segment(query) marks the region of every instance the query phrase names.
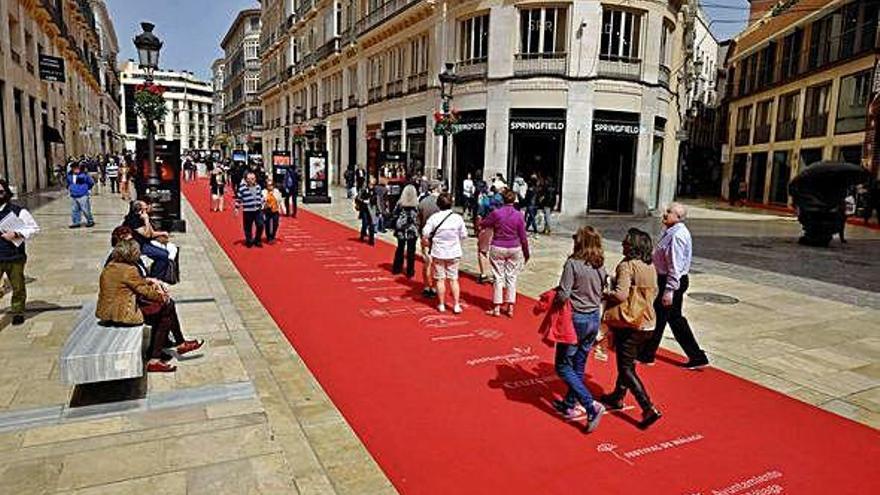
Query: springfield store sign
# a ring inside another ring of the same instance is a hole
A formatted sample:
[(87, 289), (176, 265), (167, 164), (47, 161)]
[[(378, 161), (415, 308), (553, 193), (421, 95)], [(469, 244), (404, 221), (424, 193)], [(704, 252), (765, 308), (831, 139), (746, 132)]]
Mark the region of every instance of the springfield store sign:
[(594, 122), (593, 126), (593, 130), (595, 133), (614, 134), (635, 135), (639, 135), (641, 131), (640, 126), (636, 124), (627, 124), (603, 122)]
[(510, 122), (510, 131), (565, 131), (565, 121), (520, 121), (514, 120)]

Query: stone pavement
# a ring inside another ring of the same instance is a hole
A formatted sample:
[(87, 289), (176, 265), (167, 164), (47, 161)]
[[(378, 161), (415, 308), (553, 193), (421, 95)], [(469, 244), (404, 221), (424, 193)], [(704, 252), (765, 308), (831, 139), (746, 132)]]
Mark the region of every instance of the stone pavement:
[[(785, 235), (780, 229), (797, 234), (798, 225), (785, 217), (723, 212), (722, 216), (708, 209), (695, 211), (696, 256), (690, 291), (685, 310), (701, 344), (708, 352), (715, 367), (808, 403), (880, 429), (880, 294), (791, 274), (781, 269), (774, 271), (700, 257), (702, 242), (712, 230), (734, 231), (743, 236)], [(533, 297), (556, 285), (564, 260), (571, 251), (570, 230), (588, 221), (584, 219), (565, 219), (563, 231), (550, 236), (539, 236), (532, 240), (532, 259), (520, 278), (520, 292)], [(343, 190), (336, 188), (332, 205), (307, 205), (308, 209), (346, 225), (359, 228), (359, 222)], [(619, 239), (629, 226), (638, 226), (656, 233), (657, 218), (616, 217), (590, 217), (610, 239)], [(463, 270), (476, 274), (476, 239), (466, 240)], [(610, 271), (621, 258), (619, 242), (609, 240), (606, 246), (606, 266)], [(861, 228), (853, 237), (880, 244), (880, 233)], [(864, 278), (880, 278), (880, 267), (860, 268)], [(667, 328), (663, 345), (670, 350), (681, 352)], [(728, 256), (743, 248), (730, 238), (726, 238)], [(829, 263), (829, 255), (810, 260), (813, 264)], [(378, 237), (396, 244), (390, 232)], [(793, 244), (787, 256), (793, 257), (798, 246)], [(815, 266), (814, 270), (831, 271), (827, 266)], [(870, 261), (877, 263), (875, 250)], [(728, 222), (736, 222), (735, 230)]]
[[(204, 354), (181, 362), (175, 374), (149, 374), (143, 396), (129, 401), (75, 408), (69, 407), (74, 389), (59, 382), (58, 357), (82, 302), (96, 297), (101, 264), (108, 252), (110, 230), (121, 221), (125, 206), (122, 201), (105, 193), (93, 199), (97, 225), (94, 229), (69, 230), (69, 201), (57, 192), (46, 192), (26, 200), (43, 232), (28, 245), (30, 258), (27, 270), (29, 295), (27, 321), (22, 327), (12, 327), (8, 315), (0, 321), (0, 494), (119, 494), (147, 492), (167, 494), (215, 494), (272, 493), (335, 494), (396, 493), (386, 478), (205, 227), (186, 204), (189, 233), (174, 236), (182, 251), (182, 282), (172, 288), (186, 335), (207, 340)], [(8, 294), (0, 305), (8, 309)]]

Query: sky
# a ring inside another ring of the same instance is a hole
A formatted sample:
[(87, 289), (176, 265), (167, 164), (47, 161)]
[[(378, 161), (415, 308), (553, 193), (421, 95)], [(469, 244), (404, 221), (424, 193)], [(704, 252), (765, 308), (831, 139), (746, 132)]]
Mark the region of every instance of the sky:
[[(160, 64), (163, 69), (188, 70), (209, 81), (211, 76), (211, 63), (222, 54), (219, 44), (239, 10), (259, 6), (255, 0), (107, 0), (121, 49), (120, 60), (138, 58), (132, 40), (141, 31), (140, 22), (149, 21), (156, 25), (155, 32), (165, 43), (161, 53)], [(719, 41), (732, 37), (744, 28), (748, 15), (748, 0), (701, 0), (708, 15), (714, 21), (710, 26)]]

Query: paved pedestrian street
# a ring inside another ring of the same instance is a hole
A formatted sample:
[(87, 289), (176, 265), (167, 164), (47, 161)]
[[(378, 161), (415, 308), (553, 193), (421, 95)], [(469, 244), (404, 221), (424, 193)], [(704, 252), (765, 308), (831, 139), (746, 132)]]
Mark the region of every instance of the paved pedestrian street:
[[(27, 322), (15, 328), (5, 316), (0, 327), (0, 493), (21, 494), (39, 493), (116, 494), (151, 490), (160, 493), (324, 493), (357, 494), (394, 493), (406, 485), (395, 485), (337, 408), (215, 238), (186, 202), (187, 233), (173, 236), (182, 253), (182, 281), (173, 288), (186, 337), (207, 339), (204, 351), (180, 362), (177, 373), (151, 373), (127, 400), (71, 408), (72, 399), (99, 400), (103, 390), (75, 398), (74, 389), (60, 382), (58, 357), (82, 302), (96, 298), (98, 276), (109, 247), (109, 231), (121, 221), (126, 204), (107, 193), (93, 198), (97, 225), (91, 229), (68, 230), (69, 202), (60, 192), (44, 192), (26, 201), (43, 231), (29, 245)], [(697, 256), (686, 312), (715, 368), (875, 429), (880, 428), (880, 312), (875, 292), (723, 260), (700, 257), (700, 228), (695, 228)], [(532, 259), (521, 277), (520, 293), (532, 298), (557, 283), (562, 263), (570, 249), (570, 234), (563, 231), (532, 239)], [(770, 223), (785, 225), (788, 219), (695, 209), (693, 223), (708, 227), (714, 222), (737, 226), (739, 236), (763, 238)], [(357, 226), (350, 204), (337, 189), (334, 204), (306, 206), (309, 211), (349, 227)], [(657, 221), (624, 217), (595, 219), (609, 232), (606, 266), (611, 269), (620, 257), (615, 235), (629, 225)], [(465, 242), (464, 270), (475, 273), (475, 239)], [(852, 242), (879, 242), (878, 232), (852, 228)], [(295, 248), (294, 240), (262, 248), (266, 251)], [(669, 331), (663, 347), (679, 353)], [(877, 272), (876, 257), (858, 269)], [(295, 228), (298, 220), (284, 219), (281, 228)], [(565, 229), (587, 221), (567, 219)], [(483, 308), (472, 306), (465, 311), (481, 313)], [(301, 282), (290, 278), (291, 291)], [(380, 234), (382, 242), (392, 240), (389, 234)]]

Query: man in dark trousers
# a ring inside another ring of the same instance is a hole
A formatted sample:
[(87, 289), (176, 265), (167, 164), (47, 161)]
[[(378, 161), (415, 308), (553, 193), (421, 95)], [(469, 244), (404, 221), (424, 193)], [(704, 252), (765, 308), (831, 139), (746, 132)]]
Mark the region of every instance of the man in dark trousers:
[[(263, 207), (262, 187), (257, 182), (257, 178), (255, 172), (248, 172), (245, 176), (244, 181), (238, 188), (238, 194), (236, 198), (235, 209), (243, 211), (243, 225), (245, 237), (245, 245), (249, 248), (253, 246), (262, 247), (261, 240), (264, 226), (262, 213)], [(253, 234), (254, 225), (256, 225), (256, 232), (255, 237)]]
[(705, 353), (700, 347), (687, 320), (683, 314), (683, 304), (684, 296), (689, 286), (689, 272), (692, 261), (692, 237), (684, 222), (687, 215), (687, 208), (679, 203), (670, 203), (662, 217), (664, 230), (654, 250), (653, 260), (658, 276), (658, 296), (654, 303), (656, 314), (656, 325), (650, 341), (646, 342), (637, 360), (648, 365), (653, 364), (667, 322), (671, 328), (676, 339), (689, 359), (682, 367), (693, 370), (707, 366), (709, 362)]
[(25, 242), (38, 232), (39, 228), (31, 214), (25, 209), (10, 202), (12, 198), (6, 179), (0, 179), (0, 277), (4, 274), (8, 277), (12, 290), (11, 306), (10, 310), (13, 325), (20, 325), (24, 323), (24, 314), (27, 296), (24, 271), (27, 258), (25, 247)]
[(283, 187), (285, 207), (287, 216), (292, 216), (296, 219), (298, 207), (297, 203), (298, 199), (300, 179), (300, 173), (297, 167), (294, 166), (287, 169), (284, 179)]

